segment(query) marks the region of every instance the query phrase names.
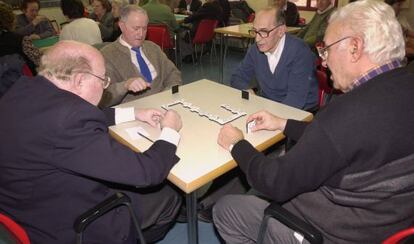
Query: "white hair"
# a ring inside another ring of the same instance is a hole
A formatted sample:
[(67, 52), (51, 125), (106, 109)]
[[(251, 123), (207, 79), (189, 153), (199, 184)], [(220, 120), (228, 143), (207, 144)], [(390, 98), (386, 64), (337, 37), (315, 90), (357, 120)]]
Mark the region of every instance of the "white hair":
[(401, 27), (392, 8), (388, 5), (381, 1), (375, 0), (361, 0), (348, 4), (332, 14), (329, 20), (329, 23), (336, 22), (341, 22), (342, 26), (351, 30), (353, 34), (362, 38), (364, 43), (364, 52), (367, 54), (371, 61), (379, 65), (383, 64), (392, 60), (402, 60), (405, 55), (405, 43)]
[(137, 12), (146, 16), (147, 16), (147, 12), (144, 9), (137, 5), (132, 4), (128, 4), (128, 5), (121, 7), (120, 12), (120, 19), (125, 22), (127, 21), (128, 17), (131, 12)]

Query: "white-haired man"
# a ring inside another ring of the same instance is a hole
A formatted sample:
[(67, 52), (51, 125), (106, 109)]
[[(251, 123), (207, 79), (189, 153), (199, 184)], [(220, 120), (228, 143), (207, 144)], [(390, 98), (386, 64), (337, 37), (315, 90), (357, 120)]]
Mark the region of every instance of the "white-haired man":
[[(174, 111), (163, 112), (153, 109), (135, 110), (131, 108), (116, 109), (108, 108), (104, 112), (96, 107), (104, 90), (111, 82), (105, 74), (104, 60), (99, 51), (88, 45), (72, 41), (61, 41), (49, 50), (42, 58), (39, 75), (33, 78), (25, 77), (16, 82), (0, 101), (0, 114), (4, 115), (0, 121), (0, 211), (14, 217), (26, 230), (32, 243), (75, 243), (74, 221), (80, 214), (93, 207), (118, 191), (126, 192), (131, 199), (141, 224), (144, 236), (148, 242), (154, 242), (163, 237), (175, 219), (181, 203), (181, 197), (171, 188), (163, 183), (171, 168), (179, 160), (175, 154), (180, 135), (176, 132), (182, 127), (180, 116)], [(137, 243), (135, 231), (131, 227), (131, 220), (127, 210), (121, 208), (110, 212), (93, 223), (85, 232), (84, 241), (88, 243)], [(160, 138), (145, 153), (137, 153), (115, 141), (108, 135), (108, 125), (128, 121), (137, 119), (162, 128)]]
[[(404, 53), (404, 41), (401, 29), (392, 9), (383, 2), (371, 0), (365, 0), (352, 3), (342, 8), (331, 17), (324, 40), (326, 46), (319, 50), (325, 64), (331, 69), (335, 87), (345, 93), (320, 111), (309, 125), (297, 121), (281, 119), (265, 111), (259, 112), (248, 117), (247, 121), (256, 120), (255, 130), (284, 130), (285, 135), (298, 139), (298, 143), (284, 156), (271, 159), (261, 154), (244, 139), (240, 130), (230, 125), (224, 126), (219, 134), (218, 143), (229, 150), (253, 188), (273, 201), (279, 202), (288, 210), (320, 231), (326, 243), (379, 243), (393, 233), (411, 225), (414, 214), (414, 198), (414, 142), (410, 135), (414, 135), (414, 110), (411, 103), (414, 93), (414, 75), (404, 68), (400, 68)], [(257, 240), (259, 227), (263, 217), (263, 211), (270, 203), (254, 195), (246, 196), (234, 195), (222, 198), (216, 205), (213, 212), (214, 222), (221, 236), (229, 243), (253, 243)], [(264, 236), (266, 243), (300, 243), (293, 231), (272, 218)]]
[(137, 5), (127, 5), (121, 9), (120, 15), (120, 19), (118, 23), (122, 33), (120, 37), (115, 41), (105, 46), (101, 51), (105, 59), (107, 72), (111, 79), (112, 83), (108, 88), (105, 93), (100, 104), (103, 107), (110, 106), (129, 101), (157, 93), (170, 88), (175, 85), (179, 85), (182, 81), (180, 72), (164, 53), (159, 46), (152, 42), (145, 40), (149, 20), (146, 11)]

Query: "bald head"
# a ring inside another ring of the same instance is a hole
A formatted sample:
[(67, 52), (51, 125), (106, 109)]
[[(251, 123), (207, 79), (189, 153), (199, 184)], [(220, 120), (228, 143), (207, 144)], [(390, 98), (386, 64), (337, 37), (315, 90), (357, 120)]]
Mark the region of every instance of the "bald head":
[(39, 70), (39, 74), (47, 78), (59, 88), (74, 93), (92, 104), (97, 105), (102, 95), (103, 90), (101, 77), (105, 77), (105, 66), (103, 57), (97, 49), (89, 45), (74, 41), (60, 41), (46, 52), (42, 57)]

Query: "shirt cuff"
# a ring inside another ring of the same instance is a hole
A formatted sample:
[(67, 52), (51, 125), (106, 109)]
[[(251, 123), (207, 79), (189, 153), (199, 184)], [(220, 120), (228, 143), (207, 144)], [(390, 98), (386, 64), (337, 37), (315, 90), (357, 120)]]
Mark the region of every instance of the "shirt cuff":
[(124, 122), (133, 121), (135, 120), (135, 112), (133, 107), (129, 107), (127, 108), (115, 108), (115, 124), (119, 124)]
[(176, 131), (170, 128), (166, 127), (164, 127), (161, 132), (160, 137), (159, 136), (158, 140), (163, 140), (168, 142), (177, 146), (179, 142), (180, 138), (180, 134)]
[(234, 144), (230, 144), (229, 149), (228, 151), (231, 152), (234, 146)]

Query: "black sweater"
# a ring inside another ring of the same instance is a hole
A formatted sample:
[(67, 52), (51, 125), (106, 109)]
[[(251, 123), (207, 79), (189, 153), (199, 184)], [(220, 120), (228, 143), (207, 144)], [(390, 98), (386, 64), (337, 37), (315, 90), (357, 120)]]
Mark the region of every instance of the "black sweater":
[[(397, 230), (410, 226), (414, 215), (414, 171), (414, 109), (413, 105), (414, 91), (414, 75), (403, 69), (396, 69), (378, 76), (336, 99), (316, 115), (312, 123), (307, 126), (297, 144), (284, 156), (275, 159), (267, 158), (255, 149), (246, 141), (241, 141), (234, 146), (232, 154), (253, 187), (279, 202), (286, 202), (284, 207), (311, 223), (322, 232), (326, 243), (336, 242), (345, 243), (378, 243)], [(293, 132), (298, 138), (303, 130), (302, 123), (293, 123), (289, 121), (284, 133), (288, 136)]]

